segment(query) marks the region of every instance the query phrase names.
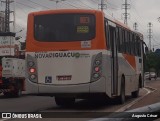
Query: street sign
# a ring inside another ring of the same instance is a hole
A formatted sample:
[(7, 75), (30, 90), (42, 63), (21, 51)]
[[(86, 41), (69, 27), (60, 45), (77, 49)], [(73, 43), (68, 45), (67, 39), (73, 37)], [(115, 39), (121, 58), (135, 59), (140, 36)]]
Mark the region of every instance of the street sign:
[(14, 56), (15, 52), (15, 47), (14, 40), (15, 42), (15, 37), (11, 36), (0, 36), (0, 56), (11, 56), (9, 55)]

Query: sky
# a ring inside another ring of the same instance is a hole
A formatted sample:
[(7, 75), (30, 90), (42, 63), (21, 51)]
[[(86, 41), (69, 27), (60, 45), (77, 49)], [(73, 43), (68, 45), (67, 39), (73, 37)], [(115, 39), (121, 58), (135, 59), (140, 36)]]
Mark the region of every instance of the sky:
[[(22, 41), (24, 40), (26, 35), (27, 17), (28, 13), (35, 11), (38, 11), (52, 9), (58, 9), (71, 8), (75, 9), (80, 8), (94, 9), (98, 9), (101, 8), (97, 5), (100, 4), (101, 0), (57, 0), (59, 1), (56, 5), (56, 0), (16, 0), (14, 1), (16, 2), (11, 4), (11, 9), (15, 9), (14, 8), (15, 5), (16, 24), (16, 28), (17, 36), (23, 36)], [(127, 0), (130, 5), (130, 10), (129, 8), (128, 12), (130, 15), (128, 21), (128, 25), (132, 30), (133, 28), (133, 24), (136, 22), (138, 25), (137, 29), (140, 32), (144, 35), (144, 40), (148, 46), (149, 41), (148, 36), (148, 23), (151, 22), (153, 26), (152, 27), (152, 35), (153, 37), (151, 43), (152, 41), (152, 48), (154, 47), (155, 49), (160, 48), (160, 21), (159, 23), (158, 19), (160, 16), (160, 0)], [(103, 0), (106, 5), (104, 11), (107, 15), (109, 15), (122, 22), (124, 22), (123, 16), (122, 13), (124, 13), (123, 5), (121, 4), (124, 4), (125, 0)], [(4, 4), (2, 4), (0, 10), (4, 9)], [(23, 30), (22, 33), (18, 31)], [(13, 19), (12, 16), (11, 19)]]

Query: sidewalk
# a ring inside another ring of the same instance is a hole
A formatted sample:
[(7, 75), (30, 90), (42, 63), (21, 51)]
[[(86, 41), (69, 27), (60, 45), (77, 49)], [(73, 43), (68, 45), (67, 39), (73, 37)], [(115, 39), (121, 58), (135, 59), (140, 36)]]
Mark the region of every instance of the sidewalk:
[(160, 102), (160, 78), (157, 78), (157, 80), (153, 80), (147, 81), (149, 80), (145, 81), (145, 86), (151, 87), (155, 89), (157, 89), (153, 92), (152, 92), (146, 96), (141, 100), (132, 106), (127, 110), (129, 110), (145, 106)]

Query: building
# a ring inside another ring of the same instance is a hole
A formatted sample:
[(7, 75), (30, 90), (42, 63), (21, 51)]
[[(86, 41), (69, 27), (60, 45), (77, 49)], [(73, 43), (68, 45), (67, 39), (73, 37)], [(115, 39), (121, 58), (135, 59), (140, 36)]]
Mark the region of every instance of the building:
[(5, 14), (2, 12), (0, 12), (0, 32), (4, 32), (5, 30)]

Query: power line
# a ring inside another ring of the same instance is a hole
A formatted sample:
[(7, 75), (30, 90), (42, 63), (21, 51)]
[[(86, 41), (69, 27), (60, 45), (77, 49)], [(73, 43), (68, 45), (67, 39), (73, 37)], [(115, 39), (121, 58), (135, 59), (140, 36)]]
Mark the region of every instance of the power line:
[[(107, 4), (108, 5), (112, 6), (112, 7), (117, 9), (119, 7), (115, 5), (111, 3), (106, 0), (105, 0)], [(121, 8), (119, 8), (119, 9), (120, 9)]]
[(91, 9), (95, 9), (92, 7), (91, 7), (83, 2), (81, 1), (79, 1), (79, 2), (88, 7)]
[(50, 9), (52, 9), (48, 7), (40, 4), (36, 2), (34, 2), (30, 0), (28, 0), (28, 1), (33, 3), (44, 8)]
[(19, 2), (15, 2), (17, 3), (24, 6), (34, 9), (37, 9), (33, 7), (26, 4), (21, 3)]
[(18, 6), (18, 5), (15, 7), (19, 7), (19, 8), (21, 11), (22, 12), (26, 15), (29, 13), (25, 11), (22, 6)]
[[(135, 12), (140, 19), (139, 21), (141, 25), (141, 23), (148, 23), (145, 21), (144, 20), (139, 14), (139, 11), (138, 13), (133, 3), (134, 2), (136, 1), (131, 1), (132, 5), (132, 7), (134, 11), (133, 13), (135, 14)], [(158, 40), (156, 36), (155, 34), (154, 36), (154, 32), (153, 34), (152, 32), (153, 36), (152, 40), (156, 42), (156, 43), (160, 43), (160, 42), (156, 41), (157, 40)], [(144, 31), (145, 27), (144, 29), (143, 25), (140, 26)], [(155, 41), (155, 39), (156, 39), (156, 40)]]
[(79, 8), (78, 7), (69, 3), (65, 1), (65, 2), (66, 3), (62, 2), (63, 4), (67, 4), (75, 8)]

